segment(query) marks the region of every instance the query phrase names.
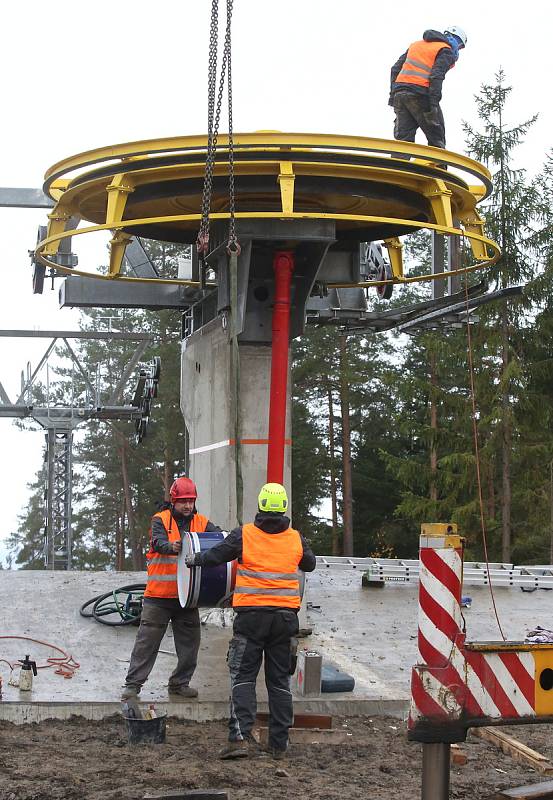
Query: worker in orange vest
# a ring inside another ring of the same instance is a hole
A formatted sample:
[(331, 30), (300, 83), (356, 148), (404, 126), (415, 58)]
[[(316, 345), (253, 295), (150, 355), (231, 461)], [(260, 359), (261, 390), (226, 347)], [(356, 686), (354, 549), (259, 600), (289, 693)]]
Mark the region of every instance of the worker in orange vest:
[(227, 657), (231, 682), (229, 742), (219, 755), (222, 759), (247, 757), (257, 748), (251, 733), (256, 715), (256, 680), (264, 656), (265, 662), (265, 676), (269, 705), (269, 749), (275, 759), (283, 758), (288, 746), (288, 731), (293, 721), (293, 708), (290, 679), (295, 667), (294, 638), (298, 631), (298, 611), (300, 607), (300, 571), (313, 571), (316, 565), (315, 556), (299, 532), (290, 527), (290, 519), (286, 515), (288, 500), (285, 488), (281, 484), (269, 483), (263, 486), (258, 497), (258, 512), (253, 522), (234, 529), (225, 540), (209, 550), (186, 556), (187, 566), (211, 567), (236, 559), (238, 564), (232, 604), (236, 613), (232, 638)]
[(459, 56), (459, 51), (466, 46), (467, 36), (463, 29), (458, 26), (451, 26), (442, 33), (435, 30), (425, 30), (422, 39), (411, 44), (406, 52), (402, 54), (391, 69), (391, 81), (389, 105), (393, 106), (396, 115), (394, 131), (394, 139), (414, 142), (417, 129), (421, 128), (427, 139), (429, 145), (445, 148), (445, 125), (440, 103), (442, 95), (442, 84), (447, 72), (454, 66)]
[(182, 537), (187, 531), (198, 533), (221, 530), (196, 510), (197, 489), (192, 480), (184, 476), (176, 479), (170, 489), (170, 503), (162, 510), (153, 516), (150, 533), (150, 548), (147, 554), (147, 582), (140, 622), (121, 699), (127, 701), (138, 696), (154, 665), (169, 622), (171, 622), (178, 663), (168, 682), (168, 693), (174, 697), (193, 698), (198, 696), (197, 690), (188, 684), (195, 670), (200, 643), (200, 629), (199, 612), (197, 608), (182, 608), (178, 598), (177, 573), (177, 558), (182, 549)]

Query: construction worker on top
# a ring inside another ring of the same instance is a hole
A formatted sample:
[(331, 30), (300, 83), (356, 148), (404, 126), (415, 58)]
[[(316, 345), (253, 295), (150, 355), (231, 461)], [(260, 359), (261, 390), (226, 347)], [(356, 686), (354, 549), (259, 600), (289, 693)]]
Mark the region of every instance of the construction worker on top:
[(389, 105), (393, 106), (396, 115), (394, 131), (394, 139), (414, 142), (417, 129), (421, 128), (427, 139), (429, 145), (444, 148), (446, 143), (444, 118), (440, 105), (442, 94), (442, 84), (448, 70), (454, 66), (459, 56), (459, 51), (466, 46), (467, 36), (463, 29), (458, 26), (451, 26), (442, 33), (432, 30), (425, 30), (422, 40), (412, 43), (392, 67)]
[(232, 604), (236, 613), (232, 638), (227, 657), (231, 682), (229, 742), (219, 755), (224, 759), (248, 756), (256, 747), (251, 733), (256, 717), (256, 680), (264, 655), (265, 661), (265, 676), (269, 705), (269, 749), (275, 758), (282, 758), (288, 746), (288, 731), (293, 721), (293, 708), (290, 684), (291, 664), (295, 669), (292, 641), (298, 631), (298, 611), (301, 603), (299, 570), (314, 571), (316, 558), (301, 534), (290, 526), (290, 519), (285, 515), (288, 505), (286, 490), (281, 484), (269, 483), (263, 486), (258, 497), (258, 511), (253, 522), (234, 529), (225, 540), (208, 550), (187, 556), (185, 560), (188, 566), (212, 567), (238, 558), (238, 566)]
[(199, 612), (197, 608), (182, 608), (178, 598), (177, 573), (177, 558), (182, 549), (182, 536), (188, 531), (198, 533), (221, 530), (196, 511), (197, 488), (189, 477), (178, 477), (170, 488), (170, 501), (163, 510), (153, 515), (150, 533), (150, 548), (147, 554), (147, 582), (140, 622), (121, 699), (126, 700), (136, 698), (154, 666), (162, 639), (171, 621), (178, 662), (168, 681), (168, 692), (175, 697), (194, 698), (198, 696), (198, 691), (188, 685), (195, 670), (200, 643), (200, 629)]

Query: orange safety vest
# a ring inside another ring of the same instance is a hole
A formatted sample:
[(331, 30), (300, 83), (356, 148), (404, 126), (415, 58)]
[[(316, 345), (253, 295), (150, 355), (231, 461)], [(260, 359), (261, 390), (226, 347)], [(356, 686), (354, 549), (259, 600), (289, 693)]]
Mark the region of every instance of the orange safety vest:
[[(173, 598), (178, 598), (177, 573), (177, 564), (178, 554), (161, 554), (153, 550), (150, 543), (150, 549), (146, 556), (147, 560), (147, 584), (144, 597)], [(169, 542), (180, 541), (181, 537), (177, 523), (169, 509), (153, 515), (160, 518), (168, 535)], [(190, 523), (190, 531), (198, 533), (205, 532), (208, 521), (208, 517), (195, 513)], [(152, 537), (152, 533), (150, 529), (150, 542)]]
[(300, 594), (298, 566), (303, 556), (303, 548), (300, 535), (295, 529), (289, 528), (282, 532), (273, 534), (267, 533), (250, 523), (242, 526), (242, 561), (237, 565), (236, 580), (232, 605), (236, 608), (247, 606), (274, 606), (296, 609), (300, 608)]
[(406, 58), (401, 70), (396, 79), (395, 83), (409, 84), (413, 84), (428, 88), (430, 84), (430, 75), (438, 53), (444, 48), (452, 49), (449, 44), (444, 42), (438, 41), (429, 42), (422, 40), (412, 43), (407, 52)]

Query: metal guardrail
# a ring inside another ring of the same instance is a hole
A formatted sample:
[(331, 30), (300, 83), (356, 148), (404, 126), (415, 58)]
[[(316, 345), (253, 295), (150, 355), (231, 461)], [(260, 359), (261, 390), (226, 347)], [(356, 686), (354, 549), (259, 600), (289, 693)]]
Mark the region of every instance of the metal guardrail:
[[(553, 565), (515, 565), (508, 563), (494, 562), (489, 564), (489, 576), (485, 562), (465, 562), (463, 572), (463, 585), (488, 585), (491, 580), (492, 585), (500, 587), (518, 587), (532, 589), (553, 589)], [(420, 563), (418, 559), (398, 559), (362, 557), (317, 556), (317, 565), (319, 569), (356, 569), (364, 573), (370, 582), (379, 583), (401, 583), (418, 582)]]

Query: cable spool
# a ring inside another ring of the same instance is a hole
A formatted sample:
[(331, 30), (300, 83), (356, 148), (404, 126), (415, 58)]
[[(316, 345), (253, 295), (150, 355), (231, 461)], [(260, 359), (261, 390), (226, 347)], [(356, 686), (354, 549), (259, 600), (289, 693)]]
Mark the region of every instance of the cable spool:
[[(184, 608), (214, 608), (230, 606), (235, 585), (237, 564), (236, 560), (213, 567), (206, 568), (198, 567), (187, 567), (185, 563), (185, 556), (194, 554), (202, 553), (218, 544), (228, 536), (228, 531), (217, 531), (216, 532), (192, 533), (185, 534), (182, 539), (182, 550), (178, 560), (177, 580), (180, 604)], [(303, 598), (305, 586), (305, 573), (299, 569), (299, 578), (300, 598)]]
[(206, 568), (196, 567), (188, 568), (185, 563), (185, 556), (205, 552), (224, 540), (229, 533), (225, 531), (212, 531), (199, 534), (195, 533), (186, 533), (182, 538), (182, 550), (178, 560), (177, 579), (180, 605), (184, 608), (212, 608), (230, 604), (230, 599), (234, 589), (236, 573), (236, 560), (214, 567)]

